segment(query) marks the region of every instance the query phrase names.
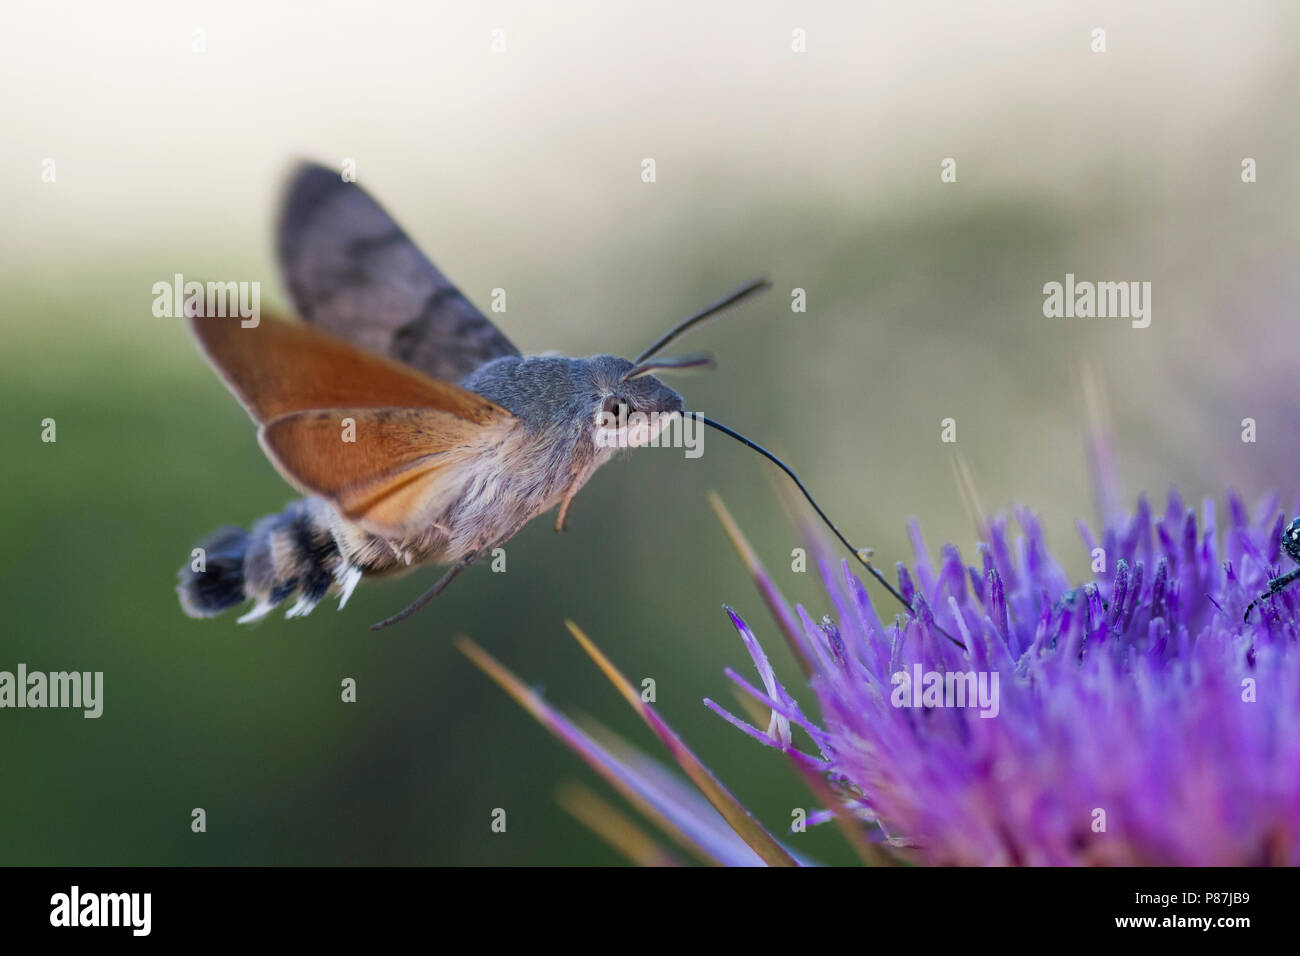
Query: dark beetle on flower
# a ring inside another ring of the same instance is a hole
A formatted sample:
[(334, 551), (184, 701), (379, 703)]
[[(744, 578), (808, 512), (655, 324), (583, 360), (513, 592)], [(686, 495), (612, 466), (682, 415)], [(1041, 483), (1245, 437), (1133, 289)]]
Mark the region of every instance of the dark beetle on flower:
[[(1286, 573), (1273, 578), (1268, 583), (1268, 590), (1249, 604), (1242, 619), (1248, 622), (1251, 611), (1257, 604), (1278, 593), (1300, 578), (1300, 566)], [(1295, 517), (1281, 536), (1281, 547), (1292, 560), (1300, 564), (1300, 517)]]

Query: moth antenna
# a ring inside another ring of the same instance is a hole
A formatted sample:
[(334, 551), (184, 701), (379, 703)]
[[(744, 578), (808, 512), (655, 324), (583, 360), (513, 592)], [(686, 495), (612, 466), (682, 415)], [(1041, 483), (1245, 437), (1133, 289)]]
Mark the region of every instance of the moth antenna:
[[(824, 523), (835, 536), (885, 589), (915, 617), (917, 613), (907, 600), (869, 560), (871, 549), (858, 548), (853, 545), (829, 518), (793, 470), (774, 454), (741, 434), (703, 415), (692, 413), (707, 425), (725, 434), (763, 456), (776, 465), (791, 479)], [(965, 645), (944, 630), (936, 622), (935, 630), (959, 647), (965, 650)]]
[(705, 321), (747, 298), (771, 287), (771, 282), (763, 276), (749, 282), (708, 306), (686, 318), (671, 329), (652, 345), (640, 354), (634, 361), (634, 365), (640, 365), (696, 325)]
[(709, 353), (693, 353), (676, 358), (668, 358), (652, 361), (643, 362), (636, 365), (623, 376), (623, 381), (631, 380), (656, 371), (684, 371), (699, 368), (714, 369), (717, 364), (713, 355)]

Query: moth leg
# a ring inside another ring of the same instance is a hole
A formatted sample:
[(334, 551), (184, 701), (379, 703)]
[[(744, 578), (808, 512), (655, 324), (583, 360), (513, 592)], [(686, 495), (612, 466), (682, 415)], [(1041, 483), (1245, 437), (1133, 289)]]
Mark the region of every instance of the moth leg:
[(466, 568), (488, 555), (511, 538), (530, 520), (531, 516), (518, 522), (505, 534), (486, 546), (461, 558), (458, 562), (448, 569), (436, 583), (417, 598), (411, 605), (394, 615), (371, 626), (372, 631), (380, 630), (402, 621), (416, 613), (436, 597)]
[(558, 513), (555, 528), (556, 532), (567, 530), (567, 515), (570, 504), (584, 485), (595, 469), (591, 467), (584, 467), (574, 475), (573, 479), (565, 491)]
[(555, 532), (561, 532), (567, 530), (566, 519), (569, 506), (579, 489), (576, 487), (566, 493), (561, 503), (555, 526)]
[(417, 598), (413, 603), (403, 610), (392, 616), (371, 626), (372, 631), (380, 630), (400, 622), (416, 613), (441, 593), (459, 573), (471, 564), (477, 559), (478, 554), (473, 554), (463, 558), (450, 568), (443, 575), (436, 583)]
[(385, 538), (381, 539), (392, 553), (395, 558), (408, 566), (413, 563), (413, 554), (408, 551), (404, 551), (400, 549), (390, 540)]

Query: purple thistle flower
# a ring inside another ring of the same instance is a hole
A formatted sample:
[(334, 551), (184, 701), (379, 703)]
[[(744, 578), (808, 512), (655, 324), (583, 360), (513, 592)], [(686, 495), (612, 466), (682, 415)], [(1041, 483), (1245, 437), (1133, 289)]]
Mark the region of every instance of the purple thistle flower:
[[(822, 719), (806, 728), (839, 795), (854, 814), (874, 822), (907, 859), (933, 864), (1056, 865), (1079, 863), (1194, 865), (1296, 864), (1300, 855), (1300, 592), (1281, 591), (1245, 624), (1241, 613), (1275, 573), (1283, 522), (1273, 501), (1251, 522), (1238, 498), (1231, 498), (1221, 561), (1212, 502), (1203, 504), (1201, 520), (1173, 494), (1160, 518), (1141, 500), (1134, 517), (1108, 525), (1099, 543), (1081, 528), (1090, 556), (1105, 563), (1092, 582), (1074, 589), (1051, 556), (1037, 520), (1025, 510), (1016, 515), (1023, 535), (1012, 542), (1004, 519), (991, 521), (979, 568), (964, 568), (956, 549), (947, 546), (935, 568), (914, 529), (916, 562), (911, 576), (918, 615), (904, 624), (881, 621), (850, 565), (819, 561), (839, 626), (813, 623), (799, 608), (803, 645), (812, 648), (812, 687)], [(944, 703), (922, 706), (916, 674), (971, 675), (995, 690), (995, 707), (952, 706), (946, 680)], [(780, 688), (759, 696), (764, 704), (804, 728), (796, 703)], [(767, 664), (746, 624), (732, 617), (761, 674)], [(935, 623), (962, 639), (964, 650), (938, 636)], [(761, 590), (771, 583), (758, 567)]]
[[(898, 568), (900, 591), (915, 603), (916, 615), (883, 620), (851, 568), (814, 547), (832, 614), (815, 621), (801, 606), (791, 610), (720, 502), (714, 501), (773, 618), (802, 665), (816, 706), (814, 716), (778, 678), (754, 633), (739, 614), (726, 610), (757, 670), (758, 685), (729, 670), (728, 675), (770, 718), (764, 730), (706, 699), (706, 705), (755, 740), (784, 753), (827, 807), (809, 822), (836, 820), (865, 860), (978, 865), (1295, 865), (1300, 860), (1300, 587), (1270, 596), (1243, 624), (1243, 612), (1277, 574), (1284, 521), (1276, 500), (1266, 501), (1252, 521), (1239, 498), (1229, 497), (1227, 525), (1220, 535), (1212, 502), (1203, 503), (1199, 517), (1172, 493), (1161, 515), (1140, 498), (1135, 514), (1110, 520), (1099, 538), (1079, 526), (1095, 576), (1072, 588), (1030, 511), (1016, 512), (1020, 535), (1012, 539), (1006, 518), (990, 520), (977, 564), (966, 566), (955, 547), (945, 546), (934, 564), (913, 524), (914, 565)], [(671, 788), (641, 786), (642, 807), (679, 833), (693, 826), (714, 862), (740, 862), (736, 849), (726, 850), (725, 824), (765, 862), (801, 862), (769, 835), (704, 768), (655, 712), (623, 682), (620, 687), (715, 809), (705, 825), (680, 794), (654, 802), (650, 794)], [(552, 710), (541, 716), (595, 767), (645, 781), (647, 759), (628, 751), (618, 755), (582, 739)], [(622, 679), (575, 627), (575, 635), (617, 685)]]

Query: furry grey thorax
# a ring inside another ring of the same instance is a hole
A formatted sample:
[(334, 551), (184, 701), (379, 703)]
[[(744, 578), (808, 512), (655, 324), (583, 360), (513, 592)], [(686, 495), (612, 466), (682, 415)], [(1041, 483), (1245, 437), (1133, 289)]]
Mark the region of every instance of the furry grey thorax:
[(505, 356), (486, 363), (466, 377), (460, 385), (503, 406), (533, 431), (590, 427), (607, 397), (623, 398), (635, 410), (646, 412), (682, 412), (684, 405), (681, 395), (652, 376), (647, 375), (627, 381), (622, 380), (634, 365), (627, 360), (610, 354), (577, 359), (559, 355), (539, 355), (526, 357)]

